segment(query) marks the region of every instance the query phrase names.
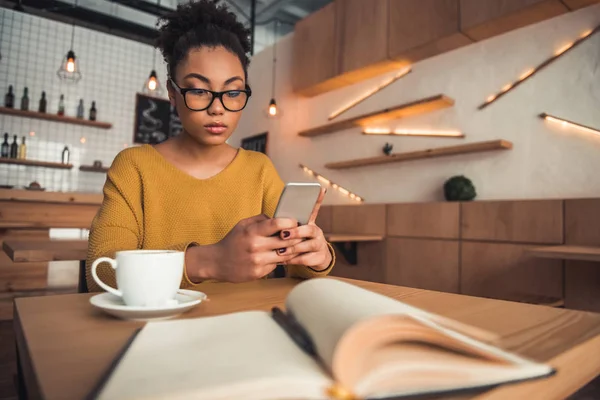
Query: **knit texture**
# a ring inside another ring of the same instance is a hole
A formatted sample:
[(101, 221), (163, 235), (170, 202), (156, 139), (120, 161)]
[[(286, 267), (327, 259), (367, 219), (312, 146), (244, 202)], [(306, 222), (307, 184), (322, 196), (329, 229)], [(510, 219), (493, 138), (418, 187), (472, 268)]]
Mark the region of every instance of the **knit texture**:
[[(219, 242), (241, 220), (263, 213), (272, 218), (284, 185), (270, 159), (262, 153), (240, 149), (232, 162), (218, 174), (208, 179), (197, 179), (180, 170), (166, 160), (150, 144), (124, 150), (117, 155), (108, 173), (105, 185), (103, 202), (93, 221), (90, 232), (86, 271), (87, 284), (90, 291), (102, 290), (93, 280), (90, 270), (93, 261), (103, 256), (114, 257), (117, 251), (136, 249), (186, 250), (191, 244), (207, 245)], [(306, 266), (294, 265), (286, 266), (287, 276), (306, 278), (328, 275), (335, 262), (335, 258), (325, 271), (316, 271)], [(115, 272), (106, 262), (97, 267), (98, 277), (108, 285), (116, 288)], [(184, 274), (181, 287), (192, 287), (197, 286)], [(329, 246), (332, 255), (334, 250)]]

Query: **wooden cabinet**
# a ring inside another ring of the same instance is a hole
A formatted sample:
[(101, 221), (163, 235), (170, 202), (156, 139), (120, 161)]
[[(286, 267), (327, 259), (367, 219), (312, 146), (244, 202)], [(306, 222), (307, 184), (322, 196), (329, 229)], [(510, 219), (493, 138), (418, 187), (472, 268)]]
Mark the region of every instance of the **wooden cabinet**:
[(294, 90), (299, 93), (309, 96), (318, 94), (333, 89), (329, 80), (338, 74), (337, 67), (335, 4), (331, 3), (296, 24), (293, 42), (293, 65), (292, 78)]
[(459, 0), (389, 0), (389, 57), (394, 60), (409, 64), (464, 46), (473, 42), (459, 30)]
[(473, 40), (483, 40), (516, 29), (554, 17), (569, 11), (565, 4), (558, 0), (460, 0), (461, 22), (461, 30)]
[(313, 96), (352, 84), (455, 49), (482, 40), (551, 18), (576, 9), (599, 3), (600, 0), (375, 0), (335, 0), (327, 6), (297, 23), (294, 36), (293, 86), (296, 93), (307, 96)]
[(336, 0), (337, 42), (338, 40), (339, 58), (338, 71), (343, 77), (345, 81), (354, 82), (399, 68), (402, 66), (390, 60), (388, 56), (389, 30), (388, 19), (390, 0)]

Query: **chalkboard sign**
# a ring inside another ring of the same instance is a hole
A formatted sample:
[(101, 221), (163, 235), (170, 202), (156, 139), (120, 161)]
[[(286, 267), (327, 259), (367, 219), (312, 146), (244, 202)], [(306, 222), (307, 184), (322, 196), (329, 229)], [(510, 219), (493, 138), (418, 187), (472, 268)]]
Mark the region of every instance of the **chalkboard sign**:
[(260, 152), (267, 154), (267, 146), (268, 132), (264, 133), (242, 139), (241, 143), (241, 147), (245, 149)]
[(182, 129), (181, 121), (177, 115), (175, 108), (171, 106), (169, 100), (153, 97), (138, 93), (136, 96), (136, 100), (133, 143), (142, 143), (153, 144), (160, 143), (171, 137), (178, 135)]

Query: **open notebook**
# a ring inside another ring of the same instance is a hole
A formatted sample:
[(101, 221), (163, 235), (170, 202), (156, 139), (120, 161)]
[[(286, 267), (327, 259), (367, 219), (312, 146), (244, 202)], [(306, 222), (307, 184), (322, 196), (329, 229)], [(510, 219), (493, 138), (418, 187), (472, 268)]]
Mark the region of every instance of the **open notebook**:
[(387, 297), (332, 278), (318, 278), (299, 283), (286, 298), (286, 309), (311, 337), (317, 354), (316, 358), (302, 350), (267, 312), (258, 311), (242, 312), (213, 317), (147, 323), (141, 330), (99, 393), (99, 399), (332, 399), (351, 399), (397, 397), (408, 395), (448, 392), (495, 385), (546, 376), (554, 373), (551, 367), (524, 359), (449, 328), (451, 321)]

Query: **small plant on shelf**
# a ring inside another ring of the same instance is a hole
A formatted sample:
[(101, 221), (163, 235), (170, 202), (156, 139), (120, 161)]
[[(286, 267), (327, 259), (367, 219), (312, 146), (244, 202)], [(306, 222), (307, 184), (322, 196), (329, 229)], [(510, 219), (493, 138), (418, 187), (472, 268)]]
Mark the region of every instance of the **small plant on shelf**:
[(446, 201), (470, 201), (476, 198), (476, 191), (474, 186), (471, 180), (462, 175), (450, 177), (444, 184), (444, 193)]

